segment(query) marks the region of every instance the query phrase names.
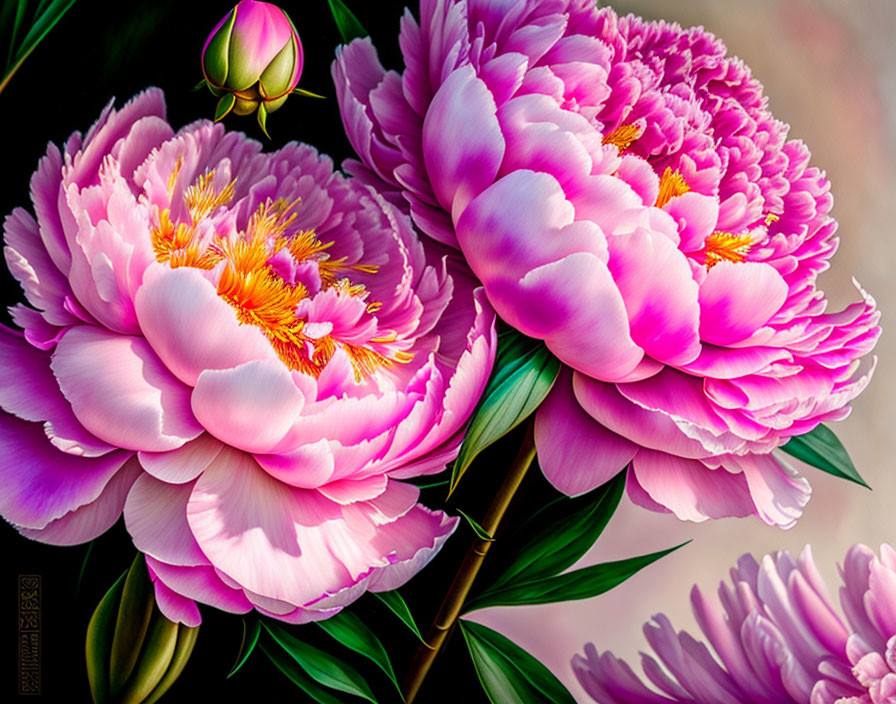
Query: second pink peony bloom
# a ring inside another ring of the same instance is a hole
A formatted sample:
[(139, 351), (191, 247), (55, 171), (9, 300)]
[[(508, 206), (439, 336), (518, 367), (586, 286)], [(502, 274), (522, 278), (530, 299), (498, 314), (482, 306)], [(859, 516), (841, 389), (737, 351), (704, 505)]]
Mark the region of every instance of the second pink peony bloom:
[(0, 483), (0, 513), (28, 537), (54, 544), (83, 543), (106, 531), (122, 515), (136, 547), (146, 554), (160, 609), (172, 620), (198, 624), (197, 601), (239, 614), (251, 610), (294, 623), (326, 618), (368, 590), (395, 589), (425, 565), (456, 526), (456, 519), (417, 504), (418, 489), (399, 479), (439, 471), (456, 455), (462, 430), (490, 373), (494, 352), (493, 314), (473, 281), (452, 259), (425, 252), (408, 219), (371, 189), (334, 173), (331, 162), (306, 145), (290, 144), (274, 153), (261, 153), (259, 144), (204, 121), (175, 132), (166, 121), (162, 92), (150, 89), (118, 111), (108, 108), (86, 135), (74, 134), (61, 151), (51, 144), (31, 182), (35, 216), (19, 208), (6, 219), (6, 259), (30, 303), (12, 309), (22, 332), (0, 327)]
[(536, 445), (545, 475), (558, 489), (572, 495), (589, 491), (629, 464), (628, 493), (636, 503), (689, 520), (752, 515), (784, 528), (795, 523), (809, 497), (809, 485), (772, 450), (826, 421), (842, 419), (871, 376), (856, 364), (876, 343), (879, 315), (870, 296), (834, 314), (814, 282), (837, 248), (829, 184), (801, 142), (786, 140), (787, 128), (769, 113), (760, 83), (706, 31), (618, 16), (588, 0), (525, 1), (422, 0), (419, 22), (406, 13), (399, 38), (405, 62), (404, 74), (382, 70), (370, 40), (358, 40), (343, 48), (333, 68), (345, 126), (360, 160), (346, 165), (358, 177), (384, 186), (428, 236), (461, 250), (499, 315), (519, 331), (543, 341), (567, 366), (536, 418)]

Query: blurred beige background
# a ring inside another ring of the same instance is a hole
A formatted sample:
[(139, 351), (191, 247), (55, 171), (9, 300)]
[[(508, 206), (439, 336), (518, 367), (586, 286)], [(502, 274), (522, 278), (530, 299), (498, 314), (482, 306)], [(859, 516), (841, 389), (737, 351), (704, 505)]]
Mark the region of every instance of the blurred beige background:
[(875, 351), (880, 359), (876, 375), (847, 420), (833, 426), (873, 492), (806, 468), (814, 493), (801, 521), (788, 532), (766, 526), (757, 519), (734, 519), (694, 524), (635, 508), (625, 500), (602, 538), (578, 566), (650, 552), (693, 538), (692, 544), (647, 569), (615, 591), (594, 599), (546, 606), (494, 609), (477, 614), (474, 618), (504, 632), (550, 667), (582, 703), (591, 701), (574, 678), (568, 662), (587, 640), (626, 658), (640, 672), (637, 651), (647, 649), (640, 625), (656, 612), (667, 612), (676, 628), (699, 634), (689, 608), (689, 590), (696, 583), (711, 594), (739, 555), (749, 551), (758, 556), (782, 548), (797, 554), (807, 542), (835, 595), (839, 581), (836, 566), (850, 545), (860, 541), (876, 548), (883, 541), (896, 542), (896, 296), (896, 0), (624, 0), (612, 5), (621, 13), (632, 12), (651, 19), (675, 20), (686, 26), (702, 25), (724, 39), (731, 53), (744, 59), (764, 84), (775, 116), (791, 125), (791, 137), (803, 139), (811, 149), (815, 165), (827, 170), (833, 189), (841, 243), (830, 270), (820, 279), (835, 311), (856, 299), (852, 275), (876, 298), (883, 313), (884, 333)]

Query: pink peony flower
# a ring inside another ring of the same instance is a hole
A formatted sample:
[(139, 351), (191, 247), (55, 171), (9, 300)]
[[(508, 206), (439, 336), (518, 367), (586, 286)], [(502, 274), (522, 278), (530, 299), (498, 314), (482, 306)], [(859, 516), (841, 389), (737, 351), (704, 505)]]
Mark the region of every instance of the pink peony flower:
[(755, 514), (770, 525), (791, 526), (809, 498), (809, 484), (771, 450), (826, 421), (842, 419), (871, 376), (856, 373), (857, 360), (871, 350), (879, 333), (877, 312), (871, 297), (832, 314), (814, 281), (836, 249), (828, 180), (809, 161), (809, 151), (769, 113), (760, 85), (720, 41), (702, 30), (618, 16), (588, 0), (422, 0), (419, 22), (406, 12), (399, 39), (406, 64), (403, 74), (383, 71), (370, 40), (358, 40), (341, 50), (333, 69), (344, 123), (360, 161), (346, 164), (356, 176), (389, 189), (385, 196), (406, 209), (430, 237), (461, 250), (499, 316), (523, 333), (541, 339), (567, 365), (536, 419), (536, 443), (544, 473), (558, 489), (572, 495), (589, 491), (630, 463), (627, 492), (637, 504), (691, 520)]
[(692, 704), (890, 704), (896, 700), (896, 551), (884, 543), (878, 557), (864, 545), (855, 545), (847, 554), (841, 573), (844, 583), (839, 596), (845, 620), (836, 613), (807, 546), (796, 561), (785, 551), (765, 556), (759, 564), (747, 553), (731, 571), (731, 587), (723, 582), (718, 591), (724, 614), (709, 604), (695, 586), (690, 595), (695, 617), (715, 653), (685, 632), (676, 633), (663, 613), (644, 626), (645, 637), (663, 664), (642, 652), (642, 666), (648, 679), (662, 694), (646, 687), (628, 665), (608, 652), (599, 655), (592, 644), (586, 645), (584, 657), (577, 654), (571, 662), (576, 675), (587, 692), (601, 704), (661, 704), (673, 702)]
[(150, 89), (117, 112), (108, 107), (87, 135), (73, 134), (62, 153), (51, 144), (31, 182), (36, 219), (20, 208), (6, 219), (6, 257), (30, 304), (12, 309), (23, 332), (0, 328), (0, 482), (0, 513), (27, 537), (54, 544), (78, 544), (105, 532), (121, 514), (137, 548), (146, 554), (159, 606), (168, 617), (194, 626), (200, 620), (195, 600), (239, 614), (251, 609), (292, 623), (326, 618), (367, 590), (389, 590), (405, 582), (429, 560), (456, 526), (456, 519), (417, 504), (418, 489), (398, 479), (440, 471), (456, 453), (463, 427), (489, 375), (495, 344), (492, 315), (474, 281), (451, 260), (425, 253), (409, 221), (372, 190), (334, 173), (331, 162), (308, 146), (293, 144), (264, 155), (258, 143), (205, 121), (174, 132), (165, 120), (162, 92)]

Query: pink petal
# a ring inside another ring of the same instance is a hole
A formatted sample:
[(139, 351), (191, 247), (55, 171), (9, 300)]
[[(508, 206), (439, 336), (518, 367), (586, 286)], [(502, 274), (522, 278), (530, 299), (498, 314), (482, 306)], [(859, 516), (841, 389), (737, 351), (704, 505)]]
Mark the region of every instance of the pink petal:
[(133, 459), (123, 465), (107, 484), (97, 499), (51, 522), (41, 529), (24, 529), (20, 531), (24, 536), (53, 545), (73, 545), (88, 542), (100, 536), (113, 526), (122, 514), (122, 510), (131, 487), (141, 472), (138, 464)]
[(789, 288), (776, 270), (766, 263), (752, 262), (735, 263), (721, 262), (710, 269), (700, 288), (699, 298), (701, 311), (700, 332), (702, 340), (722, 346), (743, 340), (760, 328), (781, 308), (787, 298)]
[(176, 623), (182, 623), (188, 627), (195, 627), (201, 625), (201, 617), (196, 602), (178, 594), (164, 584), (157, 576), (153, 581), (156, 603), (163, 615), (169, 620)]
[(654, 501), (670, 509), (679, 519), (700, 522), (710, 518), (753, 515), (755, 509), (744, 475), (732, 474), (721, 468), (713, 470), (700, 462), (649, 450), (640, 450), (634, 459), (633, 468), (638, 482)]
[(176, 448), (203, 432), (190, 410), (189, 389), (172, 376), (143, 339), (119, 335), (90, 326), (78, 326), (68, 330), (57, 347), (51, 366), (64, 395), (71, 403), (74, 413), (87, 430), (108, 443), (128, 449), (154, 451), (164, 451)]
[(439, 203), (452, 214), (455, 223), (469, 202), (494, 180), (504, 154), (504, 140), (495, 114), (496, 108), (494, 99), (484, 82), (476, 77), (472, 66), (464, 66), (457, 69), (443, 81), (431, 103), (424, 119), (422, 141), (423, 156), (432, 186)]
[(191, 484), (167, 484), (144, 473), (133, 486), (124, 506), (125, 525), (137, 549), (146, 554), (169, 564), (186, 566), (209, 565), (208, 561), (193, 536), (187, 521), (187, 505), (193, 488)]
[(539, 463), (547, 479), (557, 489), (567, 495), (574, 496), (588, 492), (612, 478), (630, 462), (638, 450), (638, 446), (609, 431), (598, 423), (581, 408), (572, 390), (572, 374), (568, 369), (561, 373), (550, 393), (537, 411), (534, 431)]
[(293, 381), (289, 371), (279, 360), (258, 360), (247, 362), (233, 369), (203, 371), (199, 377), (192, 395), (192, 408), (198, 421), (213, 435), (223, 442), (249, 452), (269, 452), (289, 431), (305, 403), (305, 397)]
[(670, 452), (679, 456), (697, 459), (711, 455), (698, 441), (688, 437), (683, 433), (668, 414), (649, 410), (630, 401), (620, 394), (616, 386), (597, 381), (577, 372), (573, 380), (573, 386), (578, 402), (587, 413), (608, 429), (644, 447)]
[(162, 481), (174, 484), (180, 484), (192, 481), (211, 463), (223, 447), (221, 443), (206, 432), (195, 439), (188, 442), (179, 448), (166, 452), (142, 452), (138, 453), (140, 463), (149, 474)]
[(811, 493), (811, 489), (807, 481), (781, 459), (771, 454), (750, 454), (739, 456), (728, 456), (723, 461), (723, 466), (742, 471), (748, 485), (750, 494), (755, 505), (757, 515), (766, 523), (784, 528), (791, 528), (801, 515)]
[(159, 264), (147, 270), (143, 285), (135, 296), (135, 308), (144, 336), (172, 373), (188, 385), (193, 386), (201, 373), (207, 369), (228, 369), (250, 360), (277, 359), (276, 354), (262, 332), (252, 325), (239, 325), (234, 309), (217, 295), (215, 288), (198, 270), (185, 267), (174, 269)]
[(689, 263), (673, 242), (663, 234), (652, 232), (645, 228), (637, 228), (632, 234), (611, 236), (608, 240), (610, 258), (608, 266), (621, 293), (630, 322), (632, 339), (649, 355), (655, 359), (671, 365), (685, 364), (694, 360), (700, 352), (698, 329), (700, 320), (698, 301), (699, 287), (692, 277)]
[(169, 565), (147, 555), (147, 564), (161, 581), (179, 595), (201, 602), (230, 613), (244, 614), (251, 610), (252, 606), (241, 590), (233, 589), (227, 586), (216, 574), (214, 568), (206, 566), (185, 567)]
[(0, 483), (3, 487), (0, 497), (0, 515), (17, 526), (39, 529), (72, 511), (96, 500), (109, 482), (132, 454), (124, 451), (112, 452), (98, 458), (84, 458), (61, 452), (49, 443), (40, 425), (23, 421), (6, 414), (0, 414), (0, 455), (6, 459), (0, 463)]

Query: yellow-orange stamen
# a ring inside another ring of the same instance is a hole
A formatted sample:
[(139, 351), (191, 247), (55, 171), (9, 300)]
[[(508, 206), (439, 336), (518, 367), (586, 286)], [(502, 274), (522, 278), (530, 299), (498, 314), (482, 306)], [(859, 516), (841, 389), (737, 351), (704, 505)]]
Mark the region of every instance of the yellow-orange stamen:
[(608, 134), (603, 137), (602, 142), (603, 145), (611, 144), (617, 147), (620, 153), (626, 151), (635, 140), (641, 135), (642, 131), (638, 125), (634, 124), (623, 124), (618, 127)]
[(765, 220), (765, 224), (767, 227), (780, 220), (780, 216), (776, 214), (772, 213), (767, 213)]
[(683, 195), (691, 190), (689, 186), (682, 175), (678, 170), (674, 170), (670, 167), (666, 167), (660, 179), (659, 189), (659, 193), (656, 200), (655, 206), (661, 208), (665, 206), (672, 198)]
[[(215, 172), (211, 170), (199, 176), (183, 195), (190, 222), (173, 222), (171, 208), (157, 210), (158, 225), (152, 229), (152, 244), (157, 261), (167, 263), (173, 268), (185, 266), (209, 270), (220, 266), (217, 287), (218, 295), (234, 308), (239, 322), (260, 328), (287, 368), (318, 376), (339, 348), (347, 354), (357, 381), (393, 363), (408, 363), (414, 356), (399, 350), (384, 351), (337, 340), (329, 335), (305, 334), (305, 321), (296, 314), (299, 304), (310, 295), (302, 282), (290, 283), (270, 267), (271, 258), (286, 248), (297, 262), (311, 261), (316, 265), (322, 289), (334, 288), (339, 294), (364, 299), (369, 295), (366, 287), (347, 278), (346, 272), (377, 273), (379, 266), (362, 263), (348, 263), (346, 256), (333, 260), (327, 252), (334, 242), (321, 243), (313, 229), (289, 233), (300, 201), (267, 200), (250, 216), (245, 231), (222, 237), (216, 234), (199, 236), (201, 221), (233, 200), (235, 181), (230, 181), (219, 190), (215, 184)], [(183, 163), (180, 157), (168, 177), (168, 191), (171, 198)], [(374, 345), (396, 343), (397, 334), (387, 331), (367, 343)], [(366, 302), (366, 310), (370, 315), (382, 307), (381, 301)]]
[(704, 244), (705, 264), (707, 271), (720, 262), (725, 261), (737, 263), (743, 262), (753, 243), (751, 234), (737, 235), (720, 231), (716, 231), (707, 237)]

